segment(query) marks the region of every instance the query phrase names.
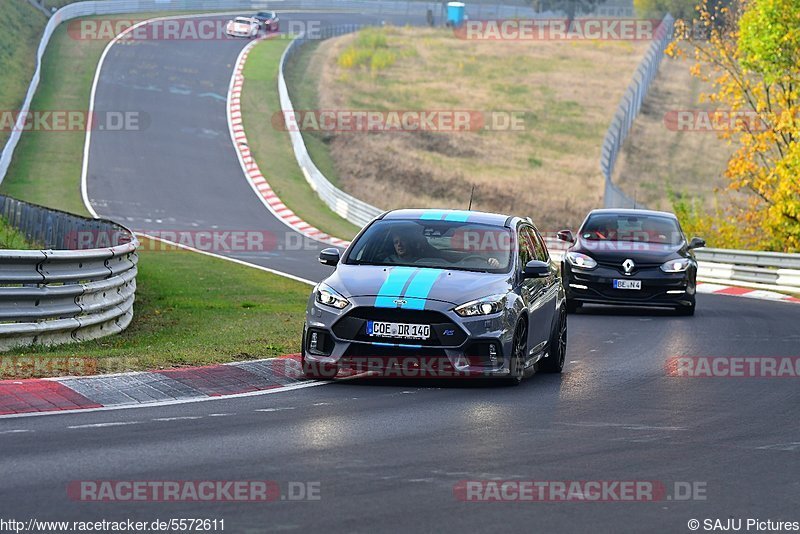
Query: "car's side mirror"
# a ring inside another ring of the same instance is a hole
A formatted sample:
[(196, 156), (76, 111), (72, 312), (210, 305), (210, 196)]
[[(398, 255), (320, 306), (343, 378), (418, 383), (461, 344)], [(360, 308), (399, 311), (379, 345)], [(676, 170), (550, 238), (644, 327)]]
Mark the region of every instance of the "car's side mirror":
[(706, 246), (706, 241), (701, 238), (697, 237), (693, 237), (690, 242), (688, 246), (689, 251), (690, 250), (700, 248), (702, 248)]
[(340, 251), (336, 248), (326, 248), (321, 251), (319, 257), (319, 262), (322, 264), (332, 266), (336, 266), (340, 259)]
[(575, 243), (575, 238), (573, 234), (570, 230), (562, 230), (557, 233), (557, 237), (559, 240), (564, 241), (570, 243)]
[(536, 260), (531, 260), (525, 266), (522, 275), (523, 279), (534, 278), (544, 278), (550, 275), (551, 272), (549, 263)]

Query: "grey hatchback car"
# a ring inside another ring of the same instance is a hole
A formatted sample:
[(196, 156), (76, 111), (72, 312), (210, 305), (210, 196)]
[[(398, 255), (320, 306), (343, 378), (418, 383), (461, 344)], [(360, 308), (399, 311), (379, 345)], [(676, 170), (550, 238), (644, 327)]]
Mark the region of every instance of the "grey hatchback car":
[(515, 386), (536, 370), (560, 373), (564, 366), (567, 337), (566, 295), (557, 269), (551, 262), (545, 243), (530, 219), (482, 212), (426, 209), (386, 211), (361, 230), (342, 256), (336, 248), (322, 250), (319, 262), (335, 267), (334, 273), (315, 286), (308, 301), (303, 332), (302, 353), (303, 372), (307, 378), (333, 378), (341, 369), (373, 375), (404, 377), (497, 377)]

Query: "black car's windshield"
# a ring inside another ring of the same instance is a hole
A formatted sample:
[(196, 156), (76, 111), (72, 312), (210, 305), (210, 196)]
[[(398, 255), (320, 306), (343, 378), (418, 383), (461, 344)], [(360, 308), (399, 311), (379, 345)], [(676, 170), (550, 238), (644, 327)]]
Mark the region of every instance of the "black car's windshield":
[(683, 241), (683, 236), (675, 220), (670, 218), (654, 215), (639, 215), (602, 213), (591, 215), (581, 229), (580, 234), (583, 239), (591, 241), (627, 241), (668, 245), (678, 245)]
[(417, 220), (381, 220), (375, 222), (357, 240), (343, 262), (347, 264), (374, 265), (397, 265), (500, 273), (508, 271), (511, 265), (512, 235), (509, 228), (464, 222)]
[(272, 12), (260, 12), (255, 16), (259, 18), (270, 19), (274, 18), (274, 13)]

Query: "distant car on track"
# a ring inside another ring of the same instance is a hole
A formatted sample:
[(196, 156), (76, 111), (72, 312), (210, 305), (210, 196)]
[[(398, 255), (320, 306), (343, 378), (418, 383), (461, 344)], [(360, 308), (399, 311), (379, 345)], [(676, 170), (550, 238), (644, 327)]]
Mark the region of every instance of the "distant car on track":
[(263, 11), (256, 14), (253, 18), (254, 18), (264, 25), (265, 30), (274, 32), (279, 31), (279, 18), (277, 14), (273, 11)]
[(252, 38), (257, 37), (260, 31), (261, 23), (254, 18), (246, 17), (236, 17), (236, 18), (228, 22), (226, 26), (226, 32), (229, 36)]
[(575, 237), (569, 229), (558, 232), (558, 238), (571, 244), (563, 257), (561, 273), (567, 296), (567, 308), (572, 314), (585, 303), (644, 306), (672, 307), (681, 315), (693, 315), (695, 311), (695, 296), (697, 264), (692, 250), (705, 246), (705, 241), (696, 237), (688, 242), (675, 215), (666, 212), (632, 209), (598, 209), (589, 213)]
[(302, 340), (302, 367), (308, 378), (330, 378), (341, 369), (386, 372), (399, 365), (424, 365), (432, 359), (454, 374), (479, 377), (499, 377), (514, 385), (536, 370), (561, 373), (566, 355), (567, 321), (564, 288), (543, 240), (529, 219), (471, 211), (425, 210), (397, 210), (382, 214), (364, 228), (341, 257), (336, 248), (322, 250), (319, 261), (337, 269), (314, 288), (308, 302)]

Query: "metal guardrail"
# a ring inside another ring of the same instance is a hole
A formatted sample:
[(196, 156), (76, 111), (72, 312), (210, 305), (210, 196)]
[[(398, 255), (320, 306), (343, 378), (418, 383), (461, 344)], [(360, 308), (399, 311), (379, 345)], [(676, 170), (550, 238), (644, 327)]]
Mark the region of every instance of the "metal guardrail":
[[(354, 224), (363, 227), (370, 221), (384, 211), (361, 200), (356, 198), (333, 185), (316, 166), (308, 152), (301, 133), (298, 128), (290, 127), (290, 121), (286, 122), (296, 159), (308, 183), (326, 205), (339, 215)], [(285, 50), (281, 58), (279, 67), (278, 88), (281, 108), (284, 118), (289, 117), (295, 113), (284, 77), (284, 70), (287, 59), (293, 56), (306, 43), (312, 40), (301, 34), (293, 40)], [(357, 31), (362, 25), (343, 25), (321, 29), (319, 35), (315, 35), (313, 40), (317, 41)]]
[[(20, 231), (29, 241), (43, 246), (38, 250), (0, 250), (0, 350), (35, 344), (54, 344), (92, 339), (119, 332), (126, 328), (132, 319), (136, 285), (138, 240), (129, 230), (111, 221), (85, 218), (35, 205), (0, 195), (0, 214), (10, 226)], [(99, 243), (109, 245), (99, 248), (79, 248)]]
[(637, 207), (636, 202), (628, 196), (617, 186), (612, 182), (612, 177), (617, 158), (633, 123), (641, 108), (642, 103), (657, 73), (667, 45), (672, 41), (674, 30), (674, 18), (668, 13), (663, 19), (645, 56), (638, 67), (631, 82), (622, 98), (611, 124), (608, 129), (603, 142), (600, 166), (605, 181), (604, 206), (608, 208), (618, 208)]
[(749, 284), (755, 284), (767, 288), (800, 292), (800, 254), (786, 254), (782, 253), (713, 249), (698, 249), (695, 253), (699, 265), (698, 277), (709, 282), (725, 281), (742, 282)]

